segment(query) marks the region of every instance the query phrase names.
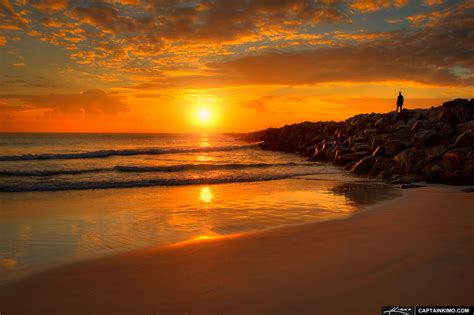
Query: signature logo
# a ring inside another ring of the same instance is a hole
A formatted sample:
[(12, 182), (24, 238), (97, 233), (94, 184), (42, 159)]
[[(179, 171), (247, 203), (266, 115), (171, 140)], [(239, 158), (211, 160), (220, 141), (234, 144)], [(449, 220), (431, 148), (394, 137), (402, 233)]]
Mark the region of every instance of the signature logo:
[(408, 315), (412, 314), (412, 308), (402, 307), (392, 307), (391, 309), (385, 310), (384, 309), (383, 314), (392, 315), (400, 314), (403, 315)]

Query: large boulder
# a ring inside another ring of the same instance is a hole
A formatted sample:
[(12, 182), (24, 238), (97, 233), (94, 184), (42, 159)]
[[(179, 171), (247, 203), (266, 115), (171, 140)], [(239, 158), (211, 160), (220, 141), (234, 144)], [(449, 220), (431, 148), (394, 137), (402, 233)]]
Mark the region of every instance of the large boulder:
[(357, 153), (352, 153), (339, 156), (337, 161), (335, 161), (335, 163), (341, 165), (345, 165), (351, 162), (354, 162), (359, 160), (363, 157), (367, 155), (367, 153), (365, 152), (355, 152)]
[(440, 135), (435, 131), (431, 130), (423, 130), (416, 133), (413, 138), (413, 144), (418, 147), (430, 147), (438, 143), (441, 139)]
[(471, 121), (463, 123), (458, 124), (457, 123), (456, 128), (459, 133), (462, 133), (469, 130), (470, 129), (474, 130), (474, 120), (471, 120)]
[(427, 157), (427, 155), (426, 151), (422, 150), (414, 149), (408, 149), (396, 155), (394, 159), (397, 164), (399, 168), (399, 170), (402, 174), (407, 173), (411, 173), (414, 166), (419, 162), (423, 160)]
[(418, 174), (412, 173), (408, 173), (406, 174), (395, 174), (390, 177), (387, 181), (387, 183), (394, 184), (409, 184), (415, 182), (420, 182), (424, 181), (424, 177)]
[(391, 141), (387, 141), (385, 145), (385, 153), (389, 156), (394, 156), (400, 152), (408, 148), (410, 143), (405, 142), (396, 140), (389, 140)]
[(390, 121), (386, 118), (382, 117), (377, 120), (374, 125), (376, 129), (383, 129), (387, 128), (390, 123)]
[(375, 160), (376, 159), (371, 156), (365, 156), (358, 162), (353, 166), (351, 171), (355, 174), (362, 174), (367, 173), (371, 170)]
[(378, 156), (380, 157), (375, 158), (375, 160), (371, 170), (370, 171), (369, 175), (373, 177), (377, 176), (381, 173), (388, 173), (388, 169), (389, 170), (395, 165), (395, 161), (393, 159), (386, 157), (382, 156)]
[(393, 134), (389, 135), (388, 139), (391, 140), (407, 142), (409, 142), (412, 140), (413, 134), (413, 132), (408, 128), (404, 127), (402, 128), (401, 128), (395, 132)]
[(351, 147), (351, 151), (354, 152), (364, 152), (369, 153), (371, 149), (371, 145), (369, 143), (365, 142), (356, 142), (358, 143), (354, 143)]
[(454, 147), (463, 147), (470, 146), (474, 144), (474, 130), (472, 129), (470, 129), (460, 134), (456, 139), (454, 143)]

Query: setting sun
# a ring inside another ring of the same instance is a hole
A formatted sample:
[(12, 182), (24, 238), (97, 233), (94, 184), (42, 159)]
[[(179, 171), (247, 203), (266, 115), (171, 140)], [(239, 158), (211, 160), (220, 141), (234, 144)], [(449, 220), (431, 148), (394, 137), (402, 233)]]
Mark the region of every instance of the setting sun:
[(210, 113), (209, 109), (201, 109), (198, 114), (198, 120), (202, 123), (204, 124), (209, 122), (211, 118), (211, 111)]

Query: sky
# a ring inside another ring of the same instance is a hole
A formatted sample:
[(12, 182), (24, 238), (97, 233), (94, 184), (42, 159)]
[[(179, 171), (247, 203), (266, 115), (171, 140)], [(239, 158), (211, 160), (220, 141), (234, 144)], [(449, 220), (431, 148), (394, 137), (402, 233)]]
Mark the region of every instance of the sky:
[(342, 120), (359, 113), (394, 111), (398, 92), (405, 94), (405, 108), (425, 108), (438, 105), (449, 99), (474, 97), (474, 0), (459, 1), (439, 0), (240, 0), (109, 0), (97, 1), (75, 0), (0, 0), (0, 132), (243, 132), (305, 121)]

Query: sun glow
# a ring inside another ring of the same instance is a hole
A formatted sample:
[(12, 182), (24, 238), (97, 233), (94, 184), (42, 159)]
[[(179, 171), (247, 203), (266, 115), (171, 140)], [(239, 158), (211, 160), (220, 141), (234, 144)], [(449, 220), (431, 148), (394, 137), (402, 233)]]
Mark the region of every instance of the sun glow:
[(217, 99), (213, 96), (200, 96), (193, 99), (192, 102), (193, 104), (190, 118), (193, 125), (201, 127), (208, 127), (215, 126), (219, 120), (216, 103), (217, 103)]
[(201, 109), (198, 114), (198, 118), (201, 123), (208, 123), (210, 121), (211, 117), (211, 112), (206, 108), (202, 109)]

